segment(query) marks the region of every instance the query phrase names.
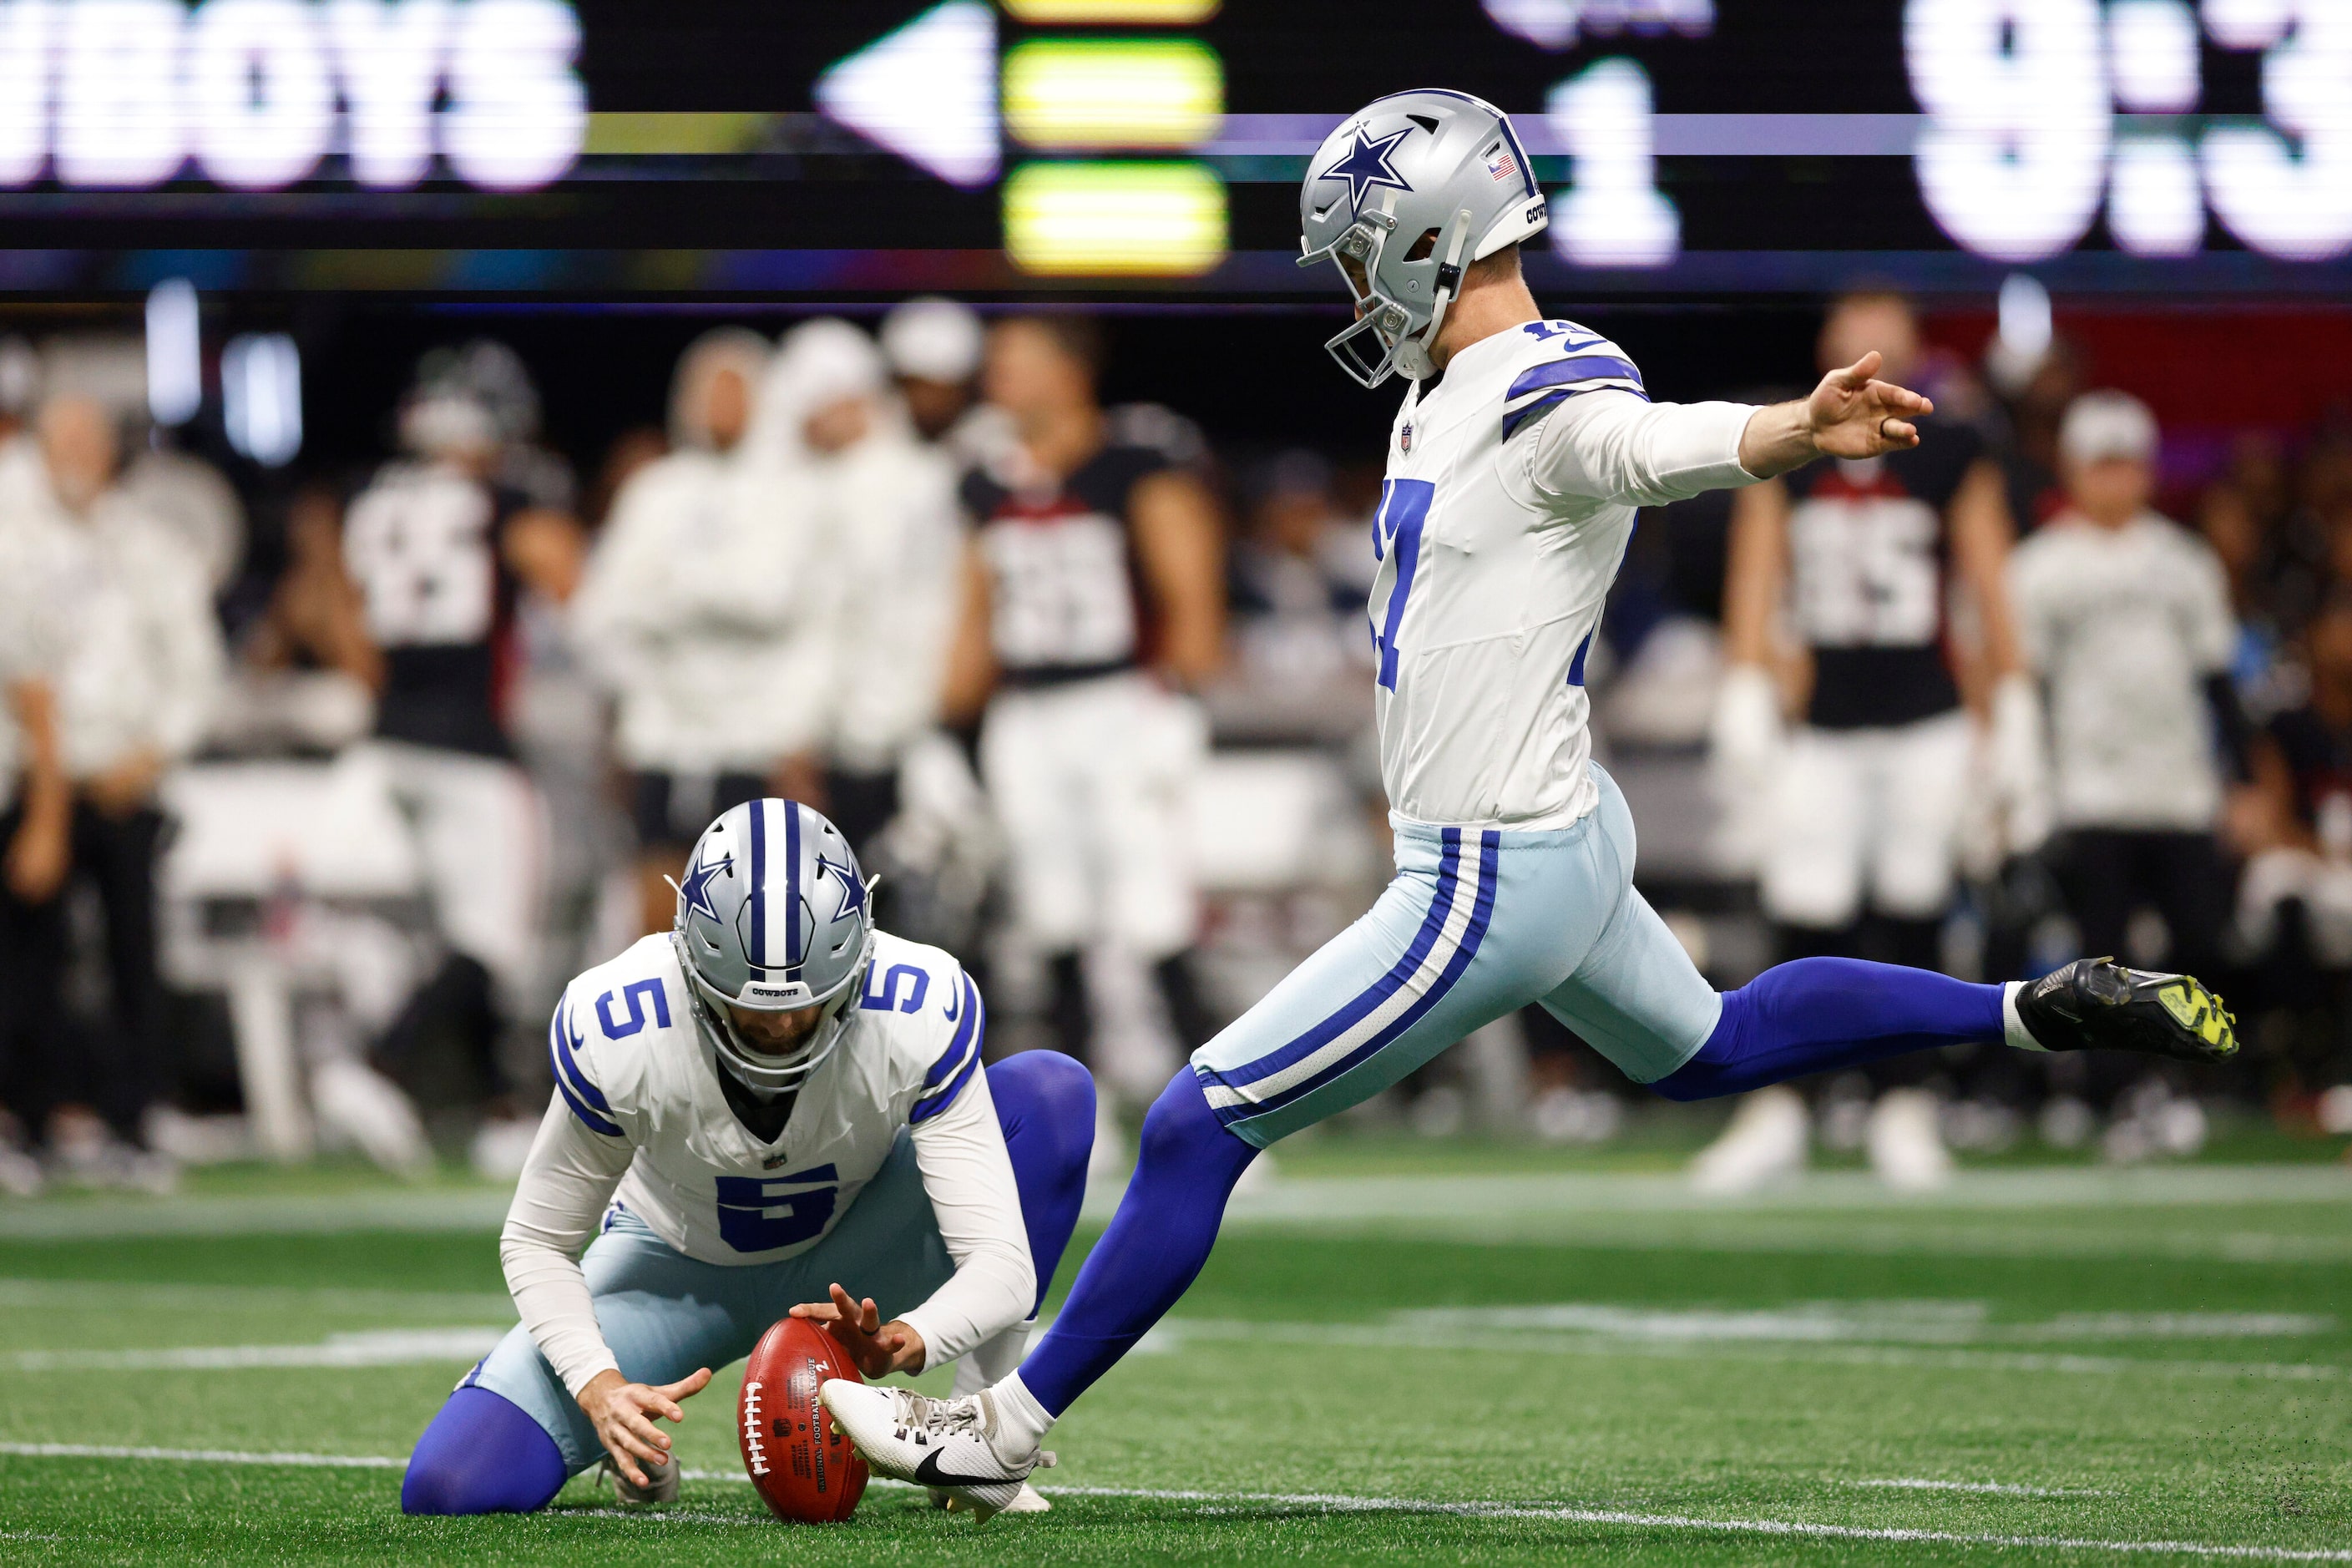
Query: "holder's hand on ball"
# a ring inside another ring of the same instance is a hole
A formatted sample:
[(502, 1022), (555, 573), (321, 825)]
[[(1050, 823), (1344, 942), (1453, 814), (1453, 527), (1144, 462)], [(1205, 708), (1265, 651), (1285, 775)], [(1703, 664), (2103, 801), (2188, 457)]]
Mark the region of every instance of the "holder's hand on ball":
[(678, 1402), (701, 1391), (712, 1378), (711, 1370), (704, 1368), (676, 1383), (654, 1387), (627, 1381), (616, 1369), (601, 1372), (580, 1390), (576, 1400), (593, 1424), (599, 1439), (625, 1478), (634, 1486), (644, 1488), (652, 1485), (640, 1465), (657, 1468), (668, 1463), (671, 1439), (654, 1424), (656, 1417), (679, 1422), (684, 1415)]
[(865, 1377), (872, 1380), (900, 1372), (914, 1374), (924, 1369), (928, 1351), (919, 1332), (900, 1319), (883, 1324), (874, 1300), (855, 1300), (839, 1283), (830, 1285), (831, 1301), (796, 1305), (789, 1315), (821, 1324), (844, 1347)]

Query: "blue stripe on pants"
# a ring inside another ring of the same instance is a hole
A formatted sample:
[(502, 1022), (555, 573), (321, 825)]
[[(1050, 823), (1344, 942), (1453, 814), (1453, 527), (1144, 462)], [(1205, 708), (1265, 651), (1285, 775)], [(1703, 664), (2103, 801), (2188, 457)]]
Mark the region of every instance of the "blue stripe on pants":
[[(1721, 1003), (1632, 884), (1633, 822), (1612, 781), (1593, 768), (1601, 802), (1587, 818), (1559, 830), (1448, 829), (1400, 822), (1396, 840), (1398, 875), (1371, 910), (1313, 955), (1192, 1058), (1204, 1094), (1224, 1127), (1259, 1147), (1377, 1094), (1483, 1025), (1538, 1000), (1568, 1019), (1634, 1080), (1647, 1083), (1682, 1066), (1714, 1029)], [(1463, 862), (1475, 853), (1475, 877)]]

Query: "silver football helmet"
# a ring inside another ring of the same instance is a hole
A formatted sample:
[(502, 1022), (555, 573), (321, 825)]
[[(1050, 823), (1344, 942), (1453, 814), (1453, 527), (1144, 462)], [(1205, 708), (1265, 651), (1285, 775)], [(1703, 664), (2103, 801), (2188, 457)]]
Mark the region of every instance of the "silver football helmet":
[[(837, 1045), (860, 991), (874, 944), (869, 882), (840, 830), (816, 811), (793, 802), (768, 797), (737, 805), (716, 819), (698, 838), (678, 893), (672, 941), (689, 982), (694, 1008), (734, 1075), (754, 1089), (772, 1094), (796, 1088)], [(781, 1057), (753, 1047), (734, 1026), (729, 1006), (762, 1011), (824, 1007), (819, 1026), (798, 1046)]]
[(1399, 372), (1417, 381), (1434, 373), (1429, 353), (1466, 265), (1544, 229), (1548, 209), (1527, 155), (1507, 115), (1480, 99), (1449, 89), (1417, 89), (1377, 99), (1331, 133), (1311, 161), (1300, 195), (1302, 268), (1328, 260), (1340, 267), (1360, 318), (1324, 345), (1348, 374), (1370, 388)]

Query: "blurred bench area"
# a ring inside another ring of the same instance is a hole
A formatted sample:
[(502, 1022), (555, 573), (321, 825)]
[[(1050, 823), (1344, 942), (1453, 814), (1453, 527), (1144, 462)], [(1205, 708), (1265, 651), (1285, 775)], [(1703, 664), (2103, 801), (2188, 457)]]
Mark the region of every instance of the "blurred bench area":
[[(545, 1020), (566, 979), (669, 921), (668, 884), (704, 823), (750, 795), (789, 794), (833, 815), (875, 874), (885, 924), (956, 952), (989, 994), (992, 1051), (1073, 1050), (1108, 1089), (1101, 1160), (1186, 1054), (1370, 904), (1389, 874), (1366, 612), (1385, 398), (1360, 399), (1310, 349), (1224, 397), (1255, 317), (1024, 316), (935, 300), (842, 318), (551, 315), (472, 321), (427, 311), (175, 363), (176, 292), (146, 310), (14, 321), (0, 368), (0, 1192), (28, 1198), (54, 1184), (169, 1189), (191, 1163), (358, 1157), (413, 1179), (449, 1165), (509, 1177), (546, 1105)], [(2188, 1159), (2211, 1144), (2335, 1158), (2352, 1110), (2352, 391), (2244, 410), (2198, 377), (2210, 343), (2027, 308), (1927, 311), (1873, 293), (1831, 310), (1763, 309), (1732, 384), (1685, 344), (1644, 363), (1656, 396), (1788, 396), (1811, 381), (1808, 337), (1850, 307), (1913, 333), (1910, 373), (1938, 402), (1928, 442), (1969, 443), (1978, 489), (1929, 508), (1922, 647), (1952, 673), (1944, 729), (1823, 718), (1845, 651), (1825, 594), (1893, 604), (1911, 569), (1859, 534), (1823, 553), (1825, 500), (1880, 494), (1864, 473), (1766, 501), (1722, 495), (1644, 515), (1586, 671), (1598, 749), (1637, 817), (1641, 886), (1718, 986), (1802, 951), (1924, 961), (1969, 978), (2031, 977), (2090, 950), (2201, 972), (2234, 1005), (2249, 1052), (2223, 1077), (1986, 1047), (1733, 1113), (1747, 1164), (1699, 1153), (1701, 1184), (1772, 1180), (1818, 1154), (1927, 1187), (1969, 1159)], [(1696, 1155), (1720, 1123), (1656, 1103), (1535, 1011), (1500, 1023), (1318, 1135), (1620, 1146), (1652, 1164)], [(2241, 358), (2343, 328), (2336, 314), (2247, 310)], [(1604, 324), (1640, 356), (1647, 317), (1622, 309)]]

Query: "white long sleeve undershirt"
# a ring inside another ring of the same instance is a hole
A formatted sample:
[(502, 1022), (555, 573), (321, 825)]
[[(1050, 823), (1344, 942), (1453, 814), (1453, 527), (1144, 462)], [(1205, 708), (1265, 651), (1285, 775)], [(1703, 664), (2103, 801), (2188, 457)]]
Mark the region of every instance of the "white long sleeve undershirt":
[(618, 1365), (599, 1329), (578, 1256), (593, 1236), (635, 1151), (625, 1139), (604, 1136), (587, 1130), (559, 1096), (551, 1096), (548, 1112), (526, 1162), (500, 1237), (500, 1262), (520, 1318), (564, 1384), (575, 1395), (595, 1374)]
[(1553, 498), (1574, 497), (1645, 506), (1688, 499), (1707, 490), (1745, 486), (1758, 479), (1738, 462), (1741, 438), (1757, 407), (1736, 403), (1654, 404), (1626, 391), (1598, 390), (1570, 397), (1545, 418), (1529, 456), (1528, 478), (1539, 493)]
[[(924, 1303), (899, 1316), (923, 1338), (929, 1366), (954, 1359), (1031, 1315), (1037, 1287), (1011, 1164), (982, 1071), (976, 1072), (954, 1103), (912, 1129), (917, 1163), (955, 1271)], [(587, 1128), (555, 1097), (526, 1163), (500, 1239), (501, 1262), (520, 1318), (566, 1386), (575, 1395), (597, 1373), (618, 1365), (599, 1328), (578, 1256), (593, 1235), (636, 1151), (625, 1139), (600, 1135)], [(855, 1203), (836, 1224), (855, 1224)]]

